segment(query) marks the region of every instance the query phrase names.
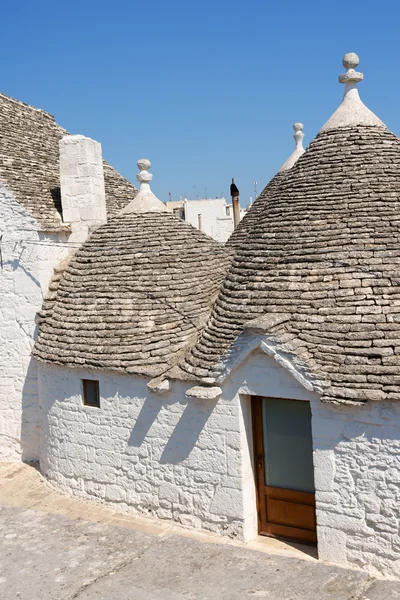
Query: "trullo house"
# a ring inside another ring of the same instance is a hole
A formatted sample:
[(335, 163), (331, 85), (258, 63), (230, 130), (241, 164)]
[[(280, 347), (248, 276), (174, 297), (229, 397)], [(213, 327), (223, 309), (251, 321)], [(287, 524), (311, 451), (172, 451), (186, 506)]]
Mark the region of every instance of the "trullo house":
[(30, 355), (36, 331), (35, 316), (41, 306), (55, 267), (67, 256), (70, 248), (77, 247), (94, 228), (116, 214), (134, 198), (138, 190), (101, 158), (101, 144), (83, 136), (69, 136), (50, 114), (4, 95), (0, 94), (0, 378), (0, 460), (33, 460), (39, 457), (39, 405), (37, 393), (37, 365)]
[[(187, 525), (249, 540), (261, 534), (316, 544), (320, 559), (400, 577), (400, 307), (400, 141), (361, 101), (356, 87), (363, 75), (356, 71), (358, 56), (348, 53), (342, 61), (346, 71), (338, 80), (346, 86), (343, 102), (303, 153), (299, 145), (295, 158), (265, 189), (261, 199), (243, 220), (242, 231), (225, 248), (169, 213), (150, 190), (149, 161), (139, 161), (140, 193), (102, 223), (95, 223), (87, 232), (77, 228), (75, 254), (62, 257), (38, 318), (39, 331), (31, 363), (37, 371), (36, 405), (40, 430), (38, 455), (42, 472), (58, 487), (76, 495), (99, 499)], [(80, 211), (80, 200), (75, 198), (73, 209)]]

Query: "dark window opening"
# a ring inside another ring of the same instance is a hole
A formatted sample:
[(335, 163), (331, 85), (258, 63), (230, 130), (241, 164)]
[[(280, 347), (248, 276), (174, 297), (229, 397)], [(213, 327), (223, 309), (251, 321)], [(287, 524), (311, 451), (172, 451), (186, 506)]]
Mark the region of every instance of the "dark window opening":
[(100, 407), (99, 382), (98, 380), (92, 380), (82, 379), (83, 387), (83, 401), (85, 406)]

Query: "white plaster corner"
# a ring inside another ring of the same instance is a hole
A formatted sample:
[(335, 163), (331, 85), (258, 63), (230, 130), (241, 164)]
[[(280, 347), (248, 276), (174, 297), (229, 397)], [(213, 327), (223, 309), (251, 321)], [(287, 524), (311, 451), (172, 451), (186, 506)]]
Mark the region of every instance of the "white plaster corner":
[(259, 346), (262, 352), (270, 356), (281, 366), (290, 372), (293, 377), (306, 389), (309, 391), (315, 391), (315, 388), (313, 384), (301, 374), (291, 361), (279, 354), (273, 344), (267, 342), (263, 340)]
[(147, 386), (149, 390), (156, 393), (161, 394), (165, 393), (169, 391), (171, 386), (170, 384), (170, 380), (168, 379), (163, 379), (157, 378), (152, 380), (147, 383)]
[(188, 397), (193, 397), (202, 399), (209, 400), (215, 399), (222, 395), (222, 389), (219, 387), (210, 387), (194, 386), (186, 391), (185, 396)]

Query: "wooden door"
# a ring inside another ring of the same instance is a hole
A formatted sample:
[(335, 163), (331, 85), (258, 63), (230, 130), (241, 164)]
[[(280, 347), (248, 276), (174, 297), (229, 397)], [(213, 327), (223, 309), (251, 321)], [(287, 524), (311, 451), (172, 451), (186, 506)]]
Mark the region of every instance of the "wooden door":
[(253, 423), (258, 500), (259, 534), (275, 537), (280, 537), (315, 545), (316, 541), (315, 495), (312, 451), (311, 412), (309, 402), (302, 401), (255, 397), (253, 401)]

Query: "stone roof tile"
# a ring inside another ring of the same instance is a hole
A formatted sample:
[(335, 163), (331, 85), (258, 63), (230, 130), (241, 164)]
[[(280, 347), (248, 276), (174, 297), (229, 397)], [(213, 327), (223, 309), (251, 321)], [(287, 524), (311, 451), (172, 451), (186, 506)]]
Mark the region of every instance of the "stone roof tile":
[(275, 336), (275, 341), (303, 363), (322, 385), (324, 400), (348, 403), (391, 398), (399, 392), (400, 358), (400, 139), (381, 126), (357, 125), (321, 131), (292, 169), (275, 183), (244, 244), (239, 245), (207, 325), (197, 343), (180, 363), (180, 370), (188, 376), (210, 381), (221, 377), (228, 359), (251, 321), (269, 313), (289, 315), (277, 328), (268, 330)]
[(87, 367), (158, 376), (175, 364), (189, 345), (194, 343), (199, 331), (206, 321), (231, 258), (227, 249), (190, 225), (168, 212), (123, 212), (96, 230), (72, 258), (62, 274), (56, 273), (39, 318), (39, 334), (32, 354), (38, 359), (72, 367)]
[[(17, 199), (39, 223), (44, 230), (56, 231), (67, 227), (62, 223), (59, 166), (59, 140), (69, 133), (57, 124), (52, 115), (0, 93), (0, 180), (9, 187)], [(137, 192), (136, 188), (105, 161), (103, 161), (105, 184), (107, 212), (110, 217), (114, 216), (134, 198)]]
[(227, 247), (237, 248), (244, 242), (248, 234), (257, 222), (264, 207), (268, 202), (274, 190), (289, 169), (290, 170), (304, 152), (303, 143), (304, 135), (303, 131), (304, 127), (302, 123), (297, 122), (292, 126), (295, 132), (293, 136), (295, 143), (295, 149), (282, 166), (279, 171), (271, 180), (256, 199), (254, 203), (235, 229), (227, 241)]

